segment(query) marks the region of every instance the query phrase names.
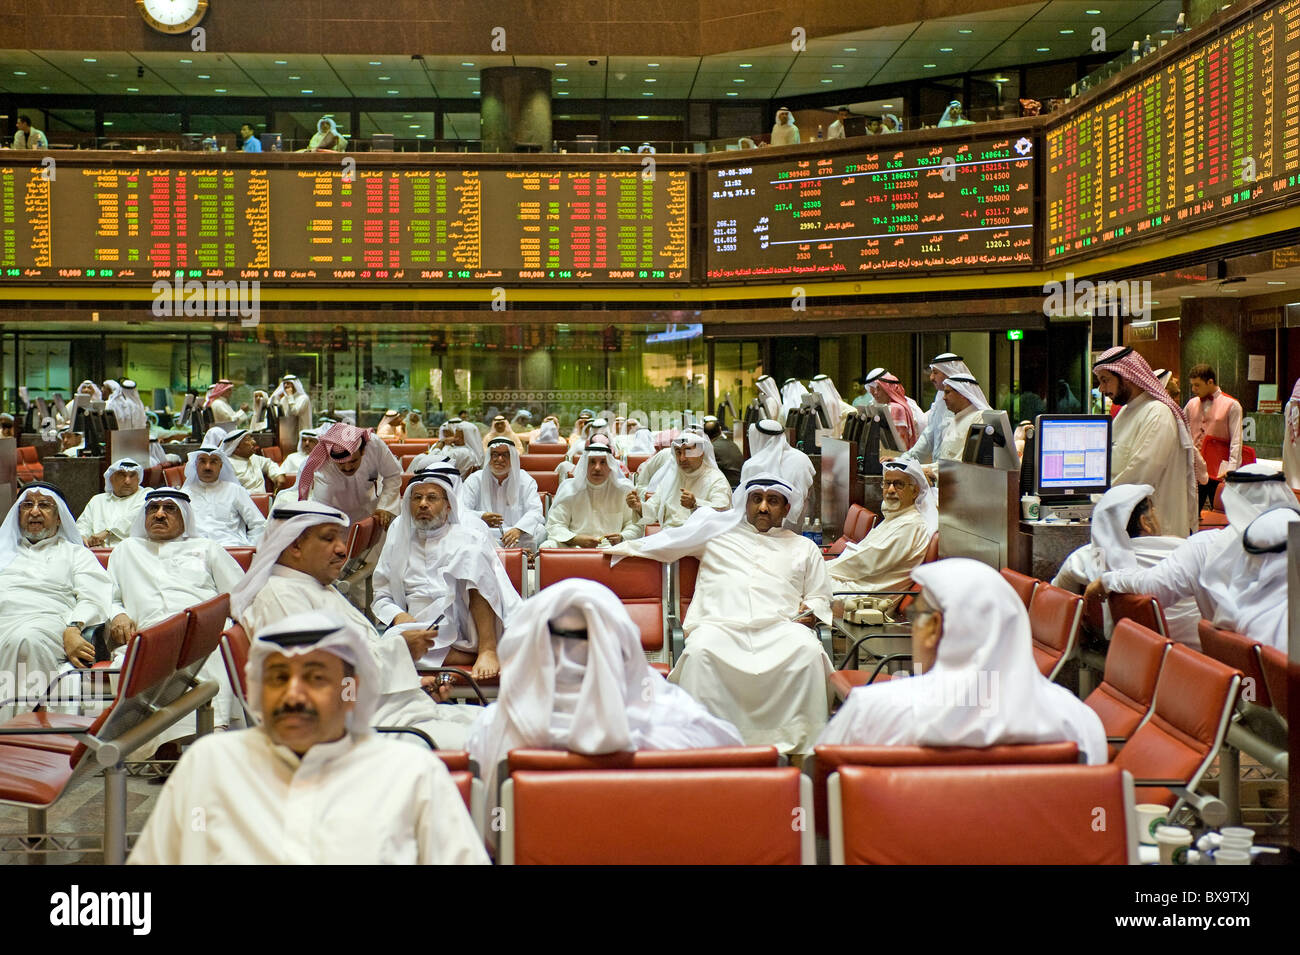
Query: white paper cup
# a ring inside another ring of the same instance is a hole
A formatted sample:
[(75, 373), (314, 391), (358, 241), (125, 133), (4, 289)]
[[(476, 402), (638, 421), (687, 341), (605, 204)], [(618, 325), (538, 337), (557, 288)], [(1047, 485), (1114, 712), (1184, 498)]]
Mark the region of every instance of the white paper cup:
[(1221, 841), (1219, 848), (1244, 851), (1249, 852), (1253, 844), (1249, 841), (1239, 837), (1224, 837)]
[(1216, 865), (1251, 865), (1251, 853), (1247, 850), (1225, 848), (1221, 848), (1214, 853), (1214, 860)]
[(1150, 845), (1157, 845), (1155, 834), (1157, 828), (1167, 824), (1168, 807), (1160, 804), (1137, 804), (1135, 808), (1138, 824), (1139, 841), (1143, 844)]
[(1022, 518), (1026, 520), (1038, 520), (1040, 516), (1040, 498), (1035, 495), (1025, 495), (1021, 497), (1022, 514)]
[(1238, 838), (1252, 844), (1256, 834), (1254, 830), (1247, 827), (1237, 826), (1225, 827), (1219, 830), (1220, 836), (1224, 839)]
[(1189, 850), (1192, 842), (1192, 833), (1185, 828), (1170, 826), (1161, 826), (1156, 829), (1155, 835), (1159, 851), (1161, 865), (1188, 865)]

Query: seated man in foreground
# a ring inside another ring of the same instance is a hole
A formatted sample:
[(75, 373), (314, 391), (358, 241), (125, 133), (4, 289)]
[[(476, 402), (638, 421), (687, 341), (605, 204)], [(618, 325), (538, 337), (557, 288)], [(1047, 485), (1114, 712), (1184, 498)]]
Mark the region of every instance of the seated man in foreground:
[(130, 535), (132, 525), (144, 502), (145, 494), (140, 484), (143, 473), (142, 466), (130, 458), (122, 458), (110, 465), (104, 474), (104, 491), (92, 497), (77, 520), (76, 525), (87, 547), (114, 547)]
[(484, 771), (489, 792), (496, 792), (495, 774), (499, 761), (515, 748), (561, 749), (590, 754), (742, 745), (736, 728), (712, 715), (681, 689), (667, 682), (646, 662), (639, 630), (616, 595), (601, 584), (577, 577), (558, 582), (521, 604), (501, 642), (501, 654), (506, 663), (498, 701), (487, 708), (475, 725), (466, 748)]
[[(0, 695), (0, 700), (26, 693), (33, 675), (42, 674), (41, 687), (49, 684), (66, 661), (81, 669), (95, 662), (95, 646), (81, 635), (86, 628), (106, 620), (112, 585), (95, 555), (83, 545), (71, 514), (58, 489), (46, 484), (33, 484), (23, 490), (0, 525), (0, 686), (9, 681), (11, 691)], [(0, 722), (11, 718), (16, 711), (14, 706), (0, 704)]]
[[(123, 647), (133, 633), (223, 593), (230, 593), (243, 577), (243, 570), (224, 548), (210, 540), (196, 536), (189, 496), (181, 489), (157, 488), (150, 490), (132, 529), (132, 535), (115, 548), (109, 560), (108, 572), (113, 585), (108, 643), (113, 647)], [(228, 727), (234, 714), (235, 697), (219, 654), (213, 652), (201, 668), (198, 678), (215, 680), (220, 689), (213, 701), (215, 727)], [(195, 721), (192, 715), (176, 724), (156, 741), (160, 743), (194, 733)]]
[(699, 556), (700, 564), (694, 595), (684, 623), (685, 649), (670, 677), (713, 714), (737, 726), (746, 744), (772, 744), (785, 753), (808, 753), (826, 721), (829, 703), (827, 681), (833, 667), (812, 629), (819, 621), (830, 622), (830, 581), (820, 549), (811, 541), (781, 526), (796, 492), (776, 475), (756, 475), (740, 486), (729, 511), (702, 510), (684, 525), (610, 550), (614, 555), (650, 557), (667, 563), (685, 556)]
[(952, 558), (917, 567), (912, 576), (923, 590), (911, 607), (913, 660), (920, 675), (856, 688), (818, 739), (819, 744), (966, 747), (1074, 741), (1089, 764), (1103, 764), (1109, 759), (1105, 731), (1097, 714), (1064, 688), (1053, 683), (1040, 673), (1033, 658), (1029, 619), (1023, 603), (998, 572), (972, 559)]
[(416, 660), (416, 667), (472, 666), (471, 676), (476, 680), (492, 679), (501, 671), (496, 649), (501, 631), (520, 601), (495, 550), (495, 543), (481, 526), (462, 526), (454, 479), (431, 469), (415, 474), (404, 495), (402, 512), (389, 530), (374, 576), (373, 617), (390, 628), (385, 638), (419, 641), (426, 649)]
[(318, 609), (335, 615), (365, 637), (379, 675), (377, 708), (371, 725), (417, 728), (431, 736), (440, 748), (462, 747), (469, 726), (477, 714), (468, 706), (439, 706), (427, 694), (413, 664), (429, 649), (425, 634), (379, 635), (364, 614), (333, 586), (347, 558), (348, 519), (344, 514), (314, 502), (303, 501), (273, 510), (267, 531), (247, 574), (231, 593), (231, 614), (254, 639), (262, 630), (291, 615)]
[(826, 565), (836, 588), (870, 591), (894, 591), (910, 589), (911, 571), (924, 560), (931, 536), (937, 531), (938, 517), (930, 486), (920, 464), (890, 461), (883, 464), (882, 487), (882, 504), (883, 524), (873, 528), (862, 541), (848, 544), (843, 553)]
[(377, 737), (370, 728), (377, 697), (378, 678), (363, 635), (336, 616), (315, 612), (294, 616), (264, 629), (251, 648), (246, 673), (250, 702), (261, 722), (255, 729), (206, 736), (183, 756), (160, 796), (128, 861), (134, 864), (468, 864), (488, 862), (480, 837), (442, 761), (430, 752)]

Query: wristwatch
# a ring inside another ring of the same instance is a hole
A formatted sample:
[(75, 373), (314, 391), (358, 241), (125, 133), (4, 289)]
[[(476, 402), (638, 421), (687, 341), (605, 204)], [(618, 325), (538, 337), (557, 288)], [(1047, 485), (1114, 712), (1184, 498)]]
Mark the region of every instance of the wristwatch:
[(68, 624), (69, 627), (75, 627), (80, 631), (84, 631), (85, 627), (85, 623), (82, 621), (73, 621)]

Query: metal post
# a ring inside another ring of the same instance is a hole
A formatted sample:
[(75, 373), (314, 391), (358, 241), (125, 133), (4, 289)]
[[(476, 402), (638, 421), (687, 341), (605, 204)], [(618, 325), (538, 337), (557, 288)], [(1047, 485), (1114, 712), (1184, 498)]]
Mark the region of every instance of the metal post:
[(26, 840), (34, 851), (30, 855), (29, 864), (42, 865), (46, 863), (46, 854), (35, 850), (40, 849), (48, 831), (47, 813), (46, 809), (28, 809), (28, 834), (30, 838)]
[(199, 708), (196, 714), (196, 736), (202, 736), (214, 733), (215, 718), (214, 709), (211, 701), (208, 701)]
[(104, 816), (103, 861), (105, 865), (121, 865), (125, 863), (126, 855), (126, 774), (123, 762), (118, 761), (114, 766), (104, 768)]
[(1227, 808), (1228, 824), (1235, 826), (1241, 825), (1240, 785), (1240, 750), (1225, 742), (1220, 751), (1219, 764), (1219, 798)]

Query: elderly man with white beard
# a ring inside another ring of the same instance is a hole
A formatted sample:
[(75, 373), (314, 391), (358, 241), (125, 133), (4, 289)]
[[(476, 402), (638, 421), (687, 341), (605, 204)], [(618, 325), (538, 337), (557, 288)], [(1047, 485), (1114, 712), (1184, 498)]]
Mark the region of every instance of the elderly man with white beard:
[(535, 480), (520, 468), (519, 455), (514, 442), (509, 437), (491, 438), (487, 443), (488, 467), (471, 474), (460, 489), (459, 496), (462, 510), (467, 520), (479, 517), (490, 533), (505, 548), (521, 547), (535, 551), (545, 525), (540, 498)]
[[(403, 746), (371, 732), (381, 679), (367, 651), (365, 633), (336, 615), (311, 611), (265, 627), (252, 645), (246, 670), (251, 707), (260, 719), (255, 729), (207, 736), (185, 754), (166, 784), (128, 861), (132, 864), (487, 864), (483, 843), (442, 761), (426, 749)], [(195, 811), (201, 807), (203, 825), (195, 825)]]
[(931, 488), (919, 464), (884, 461), (882, 480), (882, 525), (874, 528), (862, 541), (848, 544), (842, 554), (829, 562), (826, 567), (836, 587), (864, 591), (895, 591), (909, 589), (912, 570), (923, 561), (931, 536), (937, 531), (938, 515)]
[[(92, 552), (83, 545), (72, 517), (58, 489), (46, 484), (33, 484), (23, 490), (0, 526), (0, 701), (10, 697), (25, 697), (32, 674), (43, 674), (43, 685), (48, 685), (67, 660), (79, 669), (89, 667), (95, 660), (95, 647), (81, 635), (86, 628), (105, 621), (111, 596), (111, 581)], [(0, 703), (0, 722), (10, 718), (17, 708)]]
[[(107, 570), (113, 586), (108, 645), (123, 648), (133, 633), (223, 593), (230, 593), (243, 577), (242, 569), (220, 544), (195, 535), (190, 498), (185, 491), (169, 488), (150, 489), (129, 537), (113, 550)], [(216, 681), (220, 689), (213, 703), (215, 726), (226, 727), (232, 722), (235, 697), (219, 655), (211, 654), (199, 673), (199, 678)], [(193, 734), (195, 721), (192, 715), (169, 729), (159, 743)]]
[(144, 472), (142, 466), (130, 458), (122, 458), (110, 465), (104, 475), (105, 491), (91, 498), (75, 524), (87, 547), (113, 547), (130, 535), (132, 525), (144, 502), (145, 494), (139, 483)]
[(680, 527), (609, 549), (616, 556), (641, 556), (668, 562), (695, 555), (700, 561), (694, 596), (684, 622), (685, 649), (669, 677), (699, 701), (715, 716), (736, 725), (747, 745), (775, 745), (784, 753), (808, 754), (828, 715), (831, 662), (811, 628), (830, 621), (831, 584), (820, 549), (809, 540), (781, 526), (795, 492), (777, 473), (754, 475), (738, 487), (730, 511), (702, 510)]
[(547, 516), (545, 548), (572, 547), (594, 548), (604, 543), (615, 543), (640, 537), (642, 533), (636, 514), (628, 505), (626, 499), (633, 485), (616, 472), (618, 465), (609, 436), (599, 435), (589, 440), (573, 477), (561, 483)]
[(699, 506), (725, 510), (731, 506), (732, 490), (725, 477), (717, 466), (712, 443), (703, 434), (687, 433), (675, 438), (671, 446), (676, 465), (660, 470), (647, 488), (647, 499), (643, 502), (635, 489), (627, 494), (626, 504), (637, 513), (642, 527), (657, 523), (663, 528), (681, 526)]
[(416, 667), (471, 666), (474, 680), (492, 679), (501, 672), (496, 647), (503, 628), (520, 601), (496, 552), (493, 540), (478, 527), (462, 525), (454, 481), (436, 471), (422, 471), (415, 475), (404, 495), (402, 512), (391, 528), (375, 571), (372, 612), (376, 619), (410, 642), (413, 632), (424, 645), (424, 651), (416, 660)]
[(426, 653), (431, 638), (420, 632), (378, 634), (368, 618), (333, 586), (346, 562), (349, 521), (344, 513), (315, 502), (299, 501), (272, 510), (269, 526), (246, 576), (231, 592), (231, 614), (252, 637), (286, 617), (314, 610), (335, 614), (364, 635), (379, 673), (379, 700), (371, 726), (412, 727), (426, 733), (442, 748), (462, 747), (474, 717), (473, 707), (435, 704), (423, 687), (437, 685), (436, 676), (422, 680), (413, 663)]
[(208, 538), (223, 546), (251, 546), (257, 542), (265, 525), (265, 519), (236, 477), (230, 462), (219, 446), (205, 446), (189, 454), (183, 488), (189, 496), (195, 521), (194, 530), (198, 536)]

